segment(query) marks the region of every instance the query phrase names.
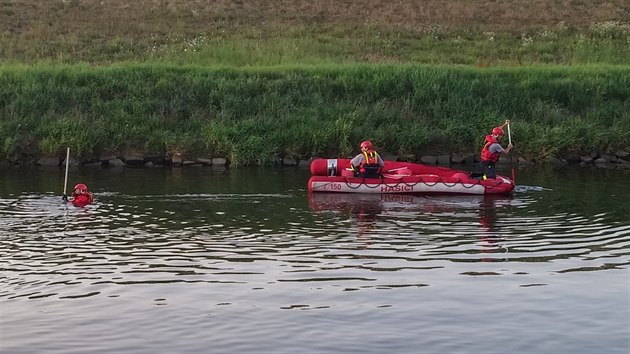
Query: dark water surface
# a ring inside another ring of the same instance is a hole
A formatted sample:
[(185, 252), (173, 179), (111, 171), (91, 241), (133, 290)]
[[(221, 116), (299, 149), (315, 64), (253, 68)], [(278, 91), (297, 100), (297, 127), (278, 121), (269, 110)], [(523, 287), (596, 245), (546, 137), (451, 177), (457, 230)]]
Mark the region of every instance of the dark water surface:
[(513, 198), (457, 196), (412, 197), (408, 196), (308, 195), (305, 189), (309, 171), (293, 169), (146, 169), (70, 170), (70, 184), (86, 182), (96, 194), (96, 203), (83, 210), (60, 204), (63, 170), (9, 168), (0, 172), (0, 353), (604, 353), (630, 352), (630, 175), (628, 171), (579, 168), (518, 170), (519, 189)]

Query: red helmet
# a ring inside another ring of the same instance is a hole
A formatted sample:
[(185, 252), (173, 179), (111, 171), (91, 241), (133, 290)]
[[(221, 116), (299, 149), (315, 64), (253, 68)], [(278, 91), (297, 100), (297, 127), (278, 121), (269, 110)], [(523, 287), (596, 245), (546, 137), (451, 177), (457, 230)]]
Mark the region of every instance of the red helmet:
[(492, 129), (492, 135), (495, 135), (500, 136), (504, 135), (504, 130), (500, 127), (496, 127)]
[(360, 145), (360, 147), (363, 151), (363, 149), (372, 149), (372, 143), (370, 141), (366, 140), (367, 141), (363, 141)]
[(74, 190), (83, 190), (87, 191), (88, 189), (88, 188), (85, 184), (81, 183), (74, 185)]

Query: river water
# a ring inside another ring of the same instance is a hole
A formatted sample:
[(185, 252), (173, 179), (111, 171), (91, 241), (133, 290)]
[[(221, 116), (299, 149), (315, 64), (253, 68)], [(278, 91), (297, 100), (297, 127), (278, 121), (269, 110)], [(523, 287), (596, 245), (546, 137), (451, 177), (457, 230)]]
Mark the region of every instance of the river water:
[(309, 194), (306, 190), (308, 171), (297, 169), (244, 169), (215, 170), (208, 168), (166, 169), (71, 169), (69, 185), (85, 181), (96, 195), (96, 203), (84, 209), (62, 205), (63, 170), (9, 168), (0, 171), (0, 353), (544, 353), (629, 353), (630, 347), (630, 175), (629, 171), (567, 167), (558, 169), (531, 168), (517, 171), (518, 190), (513, 198), (472, 196), (378, 196)]

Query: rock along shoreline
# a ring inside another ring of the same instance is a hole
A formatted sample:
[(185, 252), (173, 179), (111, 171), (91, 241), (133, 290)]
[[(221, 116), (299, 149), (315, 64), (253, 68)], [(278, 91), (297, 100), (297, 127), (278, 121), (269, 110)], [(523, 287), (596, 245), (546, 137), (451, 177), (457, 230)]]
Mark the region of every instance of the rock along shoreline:
[[(230, 166), (230, 160), (224, 157), (192, 157), (179, 154), (163, 156), (136, 152), (119, 154), (104, 154), (95, 159), (83, 160), (70, 158), (70, 166), (79, 167), (111, 168), (132, 167), (167, 167), (178, 168), (201, 167), (226, 168)], [(498, 163), (523, 166), (534, 165), (568, 165), (591, 166), (603, 168), (615, 168), (630, 169), (630, 146), (613, 153), (607, 153), (593, 152), (587, 155), (572, 155), (553, 158), (543, 162), (530, 159), (514, 154), (511, 162), (509, 157), (502, 156)], [(448, 167), (463, 165), (473, 165), (480, 162), (478, 154), (472, 153), (453, 153), (417, 156), (413, 155), (400, 156), (383, 152), (382, 157), (386, 160), (413, 162)], [(19, 158), (11, 158), (0, 160), (0, 167), (23, 166), (34, 166), (61, 167), (66, 165), (65, 156), (27, 156)], [(297, 157), (278, 157), (273, 165), (277, 166), (308, 168), (313, 158), (295, 156)]]

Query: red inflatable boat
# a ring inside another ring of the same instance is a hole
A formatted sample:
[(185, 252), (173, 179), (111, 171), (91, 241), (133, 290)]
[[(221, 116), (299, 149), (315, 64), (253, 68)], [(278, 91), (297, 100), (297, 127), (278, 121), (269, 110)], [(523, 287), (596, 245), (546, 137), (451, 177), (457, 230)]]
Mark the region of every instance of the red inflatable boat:
[(513, 192), (515, 185), (513, 181), (506, 177), (498, 175), (496, 179), (483, 179), (471, 177), (469, 172), (441, 167), (413, 163), (390, 161), (385, 161), (381, 178), (371, 178), (355, 177), (350, 168), (350, 159), (316, 159), (311, 164), (311, 176), (308, 182), (309, 192), (358, 193), (414, 194), (426, 194), (430, 193), (441, 194), (508, 194)]

